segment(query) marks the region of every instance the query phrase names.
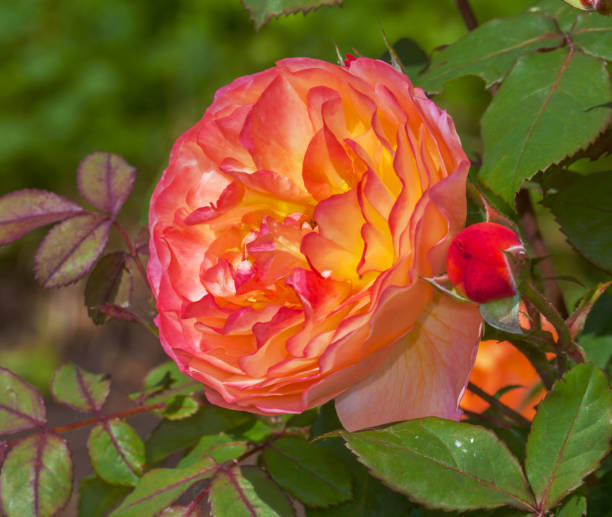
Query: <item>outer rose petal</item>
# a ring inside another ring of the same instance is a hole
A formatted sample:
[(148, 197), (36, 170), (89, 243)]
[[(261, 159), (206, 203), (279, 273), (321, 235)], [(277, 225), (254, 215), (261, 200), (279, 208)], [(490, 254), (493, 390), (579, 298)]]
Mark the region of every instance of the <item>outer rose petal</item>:
[(437, 293), (429, 306), (420, 316), (411, 331), (396, 342), (393, 351), (384, 364), (371, 375), (336, 398), (336, 409), (342, 424), (348, 431), (352, 431), (396, 421), (431, 416), (436, 416), (457, 420), (461, 415), (458, 405), (470, 375), (480, 333), (481, 320), (477, 305), (459, 302)]

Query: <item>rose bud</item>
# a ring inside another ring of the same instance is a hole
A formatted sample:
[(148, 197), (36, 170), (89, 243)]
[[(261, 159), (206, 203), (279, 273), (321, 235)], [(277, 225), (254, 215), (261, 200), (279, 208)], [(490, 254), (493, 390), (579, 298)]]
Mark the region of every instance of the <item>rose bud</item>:
[(298, 413), (333, 399), (344, 427), (353, 430), (405, 419), (432, 416), (459, 419), (459, 402), (471, 371), (482, 321), (477, 307), (440, 294), (422, 278), (444, 274), (447, 249), (453, 237), (463, 228), (466, 214), (465, 188), (469, 164), (451, 120), (404, 75), (382, 61), (356, 57), (343, 66), (307, 58), (284, 59), (268, 70), (238, 79), (218, 91), (203, 118), (174, 144), (168, 165), (152, 196), (149, 215), (150, 255), (148, 274), (158, 310), (156, 321), (163, 347), (184, 373), (203, 383), (208, 401), (219, 406), (264, 414)]
[(469, 226), (459, 233), (451, 243), (447, 257), (447, 272), (449, 280), (455, 287), (459, 293), (478, 303), (485, 303), (495, 300), (512, 296), (516, 294), (516, 285), (506, 252), (513, 251), (525, 253), (521, 240), (511, 229), (496, 223), (484, 222)]

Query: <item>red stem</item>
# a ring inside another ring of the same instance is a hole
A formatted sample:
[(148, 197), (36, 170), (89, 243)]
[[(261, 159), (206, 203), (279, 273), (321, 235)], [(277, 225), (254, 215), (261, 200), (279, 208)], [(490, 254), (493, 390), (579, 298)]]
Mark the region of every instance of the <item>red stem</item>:
[(478, 23), (474, 13), (468, 0), (454, 0), (465, 24), (468, 31), (471, 31), (477, 27)]
[(135, 248), (129, 236), (123, 227), (114, 219), (113, 224), (119, 232), (123, 238), (129, 250), (129, 256), (132, 257), (137, 267), (147, 286), (148, 286), (148, 279), (145, 268), (141, 261)]

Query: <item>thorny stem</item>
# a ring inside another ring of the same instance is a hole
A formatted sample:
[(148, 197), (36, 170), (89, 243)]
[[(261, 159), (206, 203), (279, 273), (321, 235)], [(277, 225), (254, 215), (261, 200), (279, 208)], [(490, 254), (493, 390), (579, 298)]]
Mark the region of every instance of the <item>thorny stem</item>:
[(478, 23), (470, 4), (469, 5), (469, 0), (454, 0), (465, 24), (468, 31), (471, 31), (477, 27)]
[(473, 393), (487, 402), (493, 407), (499, 411), (520, 427), (529, 427), (531, 422), (513, 409), (503, 403), (499, 400), (471, 382), (468, 382), (468, 389)]
[[(122, 411), (105, 415), (101, 414), (98, 416), (63, 426), (56, 427), (45, 430), (51, 433), (57, 434), (96, 424), (102, 421), (118, 418), (124, 418), (136, 414), (156, 409), (159, 409), (163, 407), (164, 403), (160, 403), (150, 404), (141, 406), (127, 410)], [(19, 440), (15, 440), (7, 444), (10, 447), (14, 446)], [(40, 426), (43, 430), (47, 429), (43, 426)]]
[(124, 240), (127, 246), (129, 251), (129, 255), (134, 261), (139, 271), (147, 286), (149, 285), (147, 276), (145, 268), (143, 264), (138, 255), (138, 253), (125, 229), (114, 219), (113, 224), (119, 232)]

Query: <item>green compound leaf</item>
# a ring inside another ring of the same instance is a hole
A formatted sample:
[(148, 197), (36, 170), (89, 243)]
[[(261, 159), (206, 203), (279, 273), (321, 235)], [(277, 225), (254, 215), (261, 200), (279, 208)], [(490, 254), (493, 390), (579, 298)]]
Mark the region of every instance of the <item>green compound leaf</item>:
[(212, 507), (212, 516), (220, 517), (294, 517), (295, 513), (291, 503), (285, 494), (264, 472), (257, 468), (248, 466), (244, 467), (234, 467), (226, 471), (222, 471), (216, 475), (212, 483), (209, 499)]
[(577, 22), (571, 33), (571, 37), (574, 43), (589, 54), (609, 60), (612, 60), (612, 18), (594, 14), (584, 14), (579, 17)]
[(167, 361), (151, 370), (144, 379), (143, 391), (129, 395), (131, 398), (141, 404), (145, 402), (152, 404), (165, 401), (179, 395), (189, 395), (195, 392), (202, 390), (202, 384), (182, 374), (179, 370), (176, 364), (172, 361)]
[(584, 477), (598, 467), (600, 461), (609, 451), (610, 440), (612, 439), (612, 395), (605, 376), (598, 368), (591, 364), (580, 364), (564, 375), (562, 379), (555, 384), (552, 390), (538, 408), (527, 443), (526, 472), (540, 508), (545, 509), (552, 508), (570, 492), (581, 484)]
[(253, 419), (253, 415), (228, 410), (214, 406), (205, 406), (193, 416), (180, 421), (172, 421), (164, 420), (153, 432), (147, 440), (147, 464), (151, 465), (165, 458), (172, 453), (189, 448), (196, 444), (202, 436), (226, 432), (245, 424)]
[(558, 46), (563, 38), (556, 28), (555, 23), (550, 17), (534, 13), (526, 13), (514, 17), (492, 20), (469, 32), (455, 43), (445, 48), (435, 56), (427, 70), (416, 80), (416, 84), (429, 92), (436, 93), (442, 91), (446, 82), (465, 75), (476, 75), (484, 79), (486, 88), (503, 79), (518, 57), (541, 48), (549, 48)]
[(39, 391), (8, 369), (0, 368), (0, 434), (10, 434), (42, 426), (46, 421), (46, 413), (43, 399)]
[(92, 465), (99, 476), (105, 481), (114, 485), (135, 486), (143, 472), (145, 463), (145, 445), (135, 430), (128, 424), (120, 420), (111, 420), (97, 425), (92, 429), (87, 444)]
[(2, 498), (2, 507), (7, 517), (23, 517), (27, 516), (42, 517), (54, 515), (65, 506), (70, 497), (72, 489), (72, 462), (66, 441), (57, 435), (46, 433), (38, 433), (20, 440), (7, 455), (0, 474), (0, 491)]
[(0, 197), (0, 246), (14, 241), (31, 231), (40, 227), (69, 218), (83, 211), (83, 209), (69, 200), (51, 192), (33, 189), (16, 191)]
[(156, 515), (184, 493), (194, 484), (211, 476), (216, 470), (217, 466), (212, 458), (206, 457), (199, 462), (186, 468), (166, 469), (155, 469), (148, 472), (141, 478), (134, 490), (115, 511), (111, 512), (110, 517), (144, 517)]
[(193, 396), (177, 395), (167, 400), (164, 407), (157, 411), (156, 412), (160, 417), (171, 421), (180, 420), (193, 416), (200, 408), (201, 404), (198, 398)]
[(81, 214), (55, 225), (44, 238), (35, 256), (35, 276), (38, 282), (45, 288), (66, 286), (80, 279), (91, 269), (102, 253), (106, 245), (112, 221), (106, 217), (90, 213)]
[(242, 4), (249, 13), (257, 31), (263, 26), (272, 18), (301, 12), (306, 13), (312, 10), (325, 6), (333, 6), (342, 4), (342, 0), (242, 0)]
[(93, 270), (87, 281), (85, 289), (85, 304), (88, 308), (88, 313), (94, 324), (102, 324), (108, 320), (108, 316), (94, 307), (112, 303), (124, 307), (128, 307), (132, 292), (132, 278), (130, 272), (125, 266), (126, 256), (125, 252), (113, 252), (102, 257)]
[(315, 507), (324, 507), (348, 500), (352, 497), (351, 477), (345, 466), (329, 455), (327, 451), (317, 445), (296, 437), (286, 437), (275, 441), (264, 452), (263, 459), (269, 473), (275, 481), (303, 503)]
[(131, 490), (127, 487), (118, 486), (107, 484), (95, 475), (82, 479), (79, 488), (78, 517), (105, 517)]
[(202, 457), (209, 456), (214, 459), (216, 463), (221, 464), (239, 457), (247, 451), (247, 444), (244, 442), (239, 442), (235, 441), (230, 437), (224, 434), (218, 434), (209, 436), (203, 436), (197, 444), (178, 464), (179, 468), (188, 467), (200, 461)]
[(603, 172), (586, 176), (576, 174), (566, 173), (559, 179), (559, 192), (545, 196), (543, 203), (551, 209), (571, 245), (588, 260), (597, 266), (612, 273), (612, 239), (610, 239), (610, 230), (612, 226), (612, 212), (610, 208), (610, 201), (612, 197), (612, 172)]
[(51, 393), (58, 402), (65, 404), (79, 411), (88, 412), (92, 412), (99, 411), (104, 404), (109, 394), (111, 385), (110, 376), (106, 374), (93, 374), (84, 370), (72, 363), (61, 366), (55, 372), (51, 384)]
[(433, 508), (464, 511), (469, 509), (488, 508), (509, 505), (522, 510), (534, 511), (535, 504), (518, 461), (493, 432), (477, 426), (430, 417), (396, 424), (383, 429), (343, 434), (349, 448), (358, 456), (359, 461), (368, 467), (374, 475), (396, 490), (406, 494), (412, 499)]
[(121, 156), (105, 152), (94, 152), (82, 159), (77, 172), (77, 182), (79, 190), (85, 199), (96, 208), (110, 215), (115, 216), (130, 195), (136, 175), (136, 169), (127, 163)]
[(594, 141), (610, 122), (611, 110), (605, 105), (612, 101), (610, 79), (603, 61), (566, 48), (561, 48), (554, 51), (523, 56), (517, 63), (501, 86), (482, 119), (482, 131), (485, 150), (479, 177), (490, 190), (512, 206), (514, 197), (525, 180), (530, 178), (538, 171), (558, 162)]

